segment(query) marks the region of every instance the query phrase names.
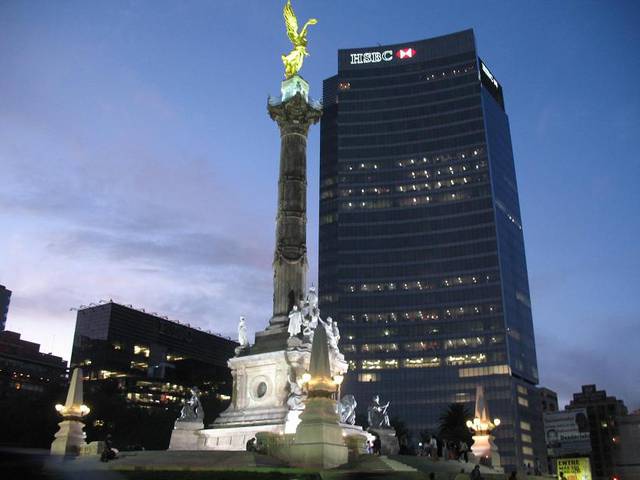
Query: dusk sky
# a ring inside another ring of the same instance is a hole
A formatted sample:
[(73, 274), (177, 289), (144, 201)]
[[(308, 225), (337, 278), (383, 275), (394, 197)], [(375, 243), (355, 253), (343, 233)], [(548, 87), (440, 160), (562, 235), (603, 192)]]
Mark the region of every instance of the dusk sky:
[[(279, 146), (278, 128), (266, 115), (267, 94), (278, 94), (283, 72), (280, 55), (290, 50), (281, 15), (283, 1), (4, 1), (0, 5), (0, 283), (14, 291), (6, 328), (42, 345), (41, 349), (69, 359), (75, 322), (73, 307), (110, 298), (234, 337), (239, 315), (246, 315), (251, 334), (265, 327), (271, 312), (272, 272)], [(337, 72), (337, 49), (419, 40), (473, 27), (481, 57), (502, 85), (510, 121), (524, 229), (541, 384), (559, 392), (562, 405), (587, 382), (623, 399), (630, 409), (640, 408), (640, 314), (640, 158), (637, 151), (640, 140), (640, 2), (329, 1), (293, 0), (301, 22), (314, 15), (320, 22), (309, 30), (309, 53), (301, 73), (311, 83), (311, 96), (321, 97), (323, 79)], [(310, 280), (317, 278), (319, 127), (311, 129), (308, 154)]]

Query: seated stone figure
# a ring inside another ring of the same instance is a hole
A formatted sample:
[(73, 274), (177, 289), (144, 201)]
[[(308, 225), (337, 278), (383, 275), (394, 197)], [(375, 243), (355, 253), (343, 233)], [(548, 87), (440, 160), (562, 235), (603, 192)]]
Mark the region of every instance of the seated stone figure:
[(289, 377), (288, 379), (289, 389), (289, 394), (287, 400), (287, 404), (290, 410), (300, 410), (304, 409), (304, 399), (305, 395), (302, 389), (298, 383), (293, 378)]
[(384, 405), (380, 405), (380, 399), (379, 395), (375, 395), (372, 400), (372, 402), (368, 408), (368, 418), (369, 428), (391, 428), (388, 415), (387, 410), (389, 406), (390, 402), (388, 402)]
[(184, 404), (181, 411), (180, 416), (177, 420), (177, 422), (204, 422), (204, 412), (199, 397), (199, 389), (193, 386), (190, 390), (191, 396)]
[(338, 411), (340, 418), (340, 422), (352, 425), (355, 425), (356, 409), (357, 403), (354, 396), (350, 394), (343, 396), (338, 405)]

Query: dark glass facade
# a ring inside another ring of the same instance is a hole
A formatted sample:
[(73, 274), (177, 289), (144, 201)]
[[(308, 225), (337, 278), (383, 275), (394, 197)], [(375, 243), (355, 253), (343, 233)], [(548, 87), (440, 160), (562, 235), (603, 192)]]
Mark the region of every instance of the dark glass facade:
[(476, 384), (484, 384), (491, 414), (503, 420), (495, 433), (504, 464), (515, 466), (545, 462), (536, 358), (520, 210), (508, 120), (501, 87), (477, 53), (472, 29), (438, 38), (387, 46), (338, 51), (338, 74), (324, 81), (324, 112), (321, 125), (319, 284), (321, 309), (340, 323), (342, 348), (351, 366), (343, 389), (354, 394), (364, 409), (375, 392), (391, 402), (391, 413), (400, 417), (415, 431), (436, 431), (441, 413), (452, 401), (473, 404)]
[(129, 395), (129, 399), (137, 403), (154, 404), (181, 401), (184, 393), (193, 385), (219, 384), (224, 386), (221, 391), (228, 395), (230, 391), (230, 376), (226, 361), (234, 355), (235, 342), (189, 326), (116, 303), (109, 302), (105, 304), (78, 310), (71, 361), (71, 366), (82, 366), (86, 378), (94, 380), (116, 378), (122, 380), (135, 390), (135, 385), (157, 383), (169, 384), (176, 391), (151, 391), (142, 396)]
[(12, 292), (2, 285), (0, 285), (0, 331), (5, 330), (6, 323), (9, 306)]

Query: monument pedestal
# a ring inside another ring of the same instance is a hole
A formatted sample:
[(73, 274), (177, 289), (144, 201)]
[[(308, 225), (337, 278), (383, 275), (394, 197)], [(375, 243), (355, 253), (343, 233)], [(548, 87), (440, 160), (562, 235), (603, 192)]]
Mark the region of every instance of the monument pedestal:
[(499, 471), (502, 469), (500, 456), (497, 445), (495, 444), (493, 435), (474, 435), (473, 438), (474, 442), (471, 448), (473, 458), (476, 463), (487, 466)]
[(363, 454), (368, 454), (367, 442), (374, 442), (375, 436), (364, 430), (361, 426), (342, 423), (340, 425), (343, 431), (343, 435), (349, 452), (349, 458), (356, 457)]
[(199, 433), (204, 427), (204, 423), (195, 421), (192, 422), (188, 421), (176, 421), (171, 437), (169, 446), (169, 450), (199, 450), (200, 437)]
[(396, 436), (396, 431), (391, 428), (377, 428), (373, 429), (371, 428), (367, 430), (376, 436), (380, 439), (381, 445), (380, 449), (382, 455), (397, 455), (400, 449), (398, 439)]
[(83, 431), (84, 423), (77, 420), (64, 420), (59, 423), (59, 430), (55, 433), (55, 438), (51, 445), (50, 452), (53, 455), (81, 455), (82, 449), (86, 446), (85, 435)]
[(323, 468), (333, 468), (346, 463), (348, 459), (348, 450), (342, 428), (338, 422), (338, 417), (335, 411), (335, 401), (329, 398), (308, 398), (304, 412), (300, 415), (301, 421), (295, 433), (295, 440), (290, 448), (291, 454), (291, 464), (295, 466), (301, 466)]

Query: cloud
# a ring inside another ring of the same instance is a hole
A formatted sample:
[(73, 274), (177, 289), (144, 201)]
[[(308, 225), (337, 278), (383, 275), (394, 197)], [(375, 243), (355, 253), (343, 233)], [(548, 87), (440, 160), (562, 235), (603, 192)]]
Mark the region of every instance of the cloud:
[[(637, 388), (635, 379), (640, 378), (640, 364), (637, 360), (637, 352), (624, 346), (629, 345), (636, 345), (640, 343), (640, 333), (637, 329), (637, 319), (629, 318), (610, 318), (605, 323), (602, 319), (598, 322), (599, 328), (594, 334), (577, 331), (562, 335), (545, 334), (536, 336), (539, 368), (542, 374), (541, 384), (558, 392), (560, 404), (565, 405), (571, 400), (572, 394), (580, 391), (581, 385), (594, 384), (600, 389), (606, 389), (608, 394), (624, 400), (630, 410), (640, 408), (640, 392)], [(584, 324), (595, 324), (586, 317)], [(608, 328), (613, 324), (616, 328)]]
[(225, 154), (216, 144), (206, 149), (195, 137), (178, 107), (151, 85), (120, 79), (118, 89), (88, 99), (83, 107), (55, 108), (56, 88), (42, 86), (52, 78), (43, 77), (35, 81), (51, 95), (37, 101), (24, 96), (21, 101), (0, 106), (0, 162), (3, 176), (0, 185), (0, 212), (4, 235), (0, 239), (0, 281), (14, 291), (7, 327), (22, 333), (25, 339), (40, 342), (46, 351), (52, 351), (69, 359), (76, 315), (69, 308), (110, 298), (222, 333), (234, 336), (238, 315), (246, 315), (251, 330), (263, 329), (270, 315), (271, 298), (273, 231), (271, 218), (257, 218), (250, 203), (252, 197), (239, 187)]

